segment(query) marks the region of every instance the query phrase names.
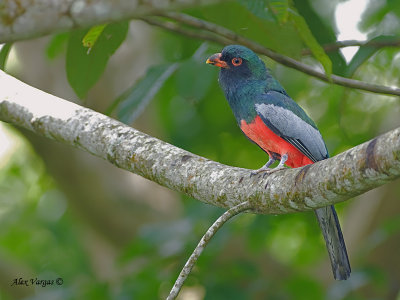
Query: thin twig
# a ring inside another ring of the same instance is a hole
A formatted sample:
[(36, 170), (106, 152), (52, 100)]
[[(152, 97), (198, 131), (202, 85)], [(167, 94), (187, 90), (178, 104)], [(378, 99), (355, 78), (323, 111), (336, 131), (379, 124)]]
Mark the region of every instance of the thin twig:
[(172, 300), (176, 298), (180, 291), (185, 281), (189, 275), (191, 271), (197, 260), (210, 240), (223, 225), (230, 219), (236, 215), (244, 211), (251, 209), (251, 205), (249, 201), (246, 201), (231, 208), (221, 215), (207, 231), (202, 238), (187, 261), (185, 265), (181, 271), (176, 281), (167, 298), (167, 300)]
[(199, 30), (193, 30), (182, 26), (176, 23), (171, 22), (167, 21), (160, 21), (159, 19), (152, 17), (142, 17), (138, 19), (143, 21), (151, 25), (157, 26), (169, 31), (181, 34), (191, 38), (203, 40), (207, 40), (213, 42), (225, 45), (231, 44), (231, 41), (215, 34)]
[[(313, 67), (281, 54), (275, 52), (251, 40), (249, 40), (222, 26), (185, 14), (172, 12), (163, 12), (158, 15), (164, 17), (177, 21), (177, 22), (210, 32), (214, 35), (207, 36), (206, 32), (201, 32), (201, 38), (204, 39), (220, 43), (225, 45), (228, 39), (230, 43), (237, 43), (245, 46), (260, 54), (267, 56), (279, 63), (297, 70), (326, 82), (330, 82), (347, 87), (363, 90), (375, 93), (400, 96), (400, 88), (367, 83), (357, 80), (343, 77), (336, 75), (332, 75), (329, 77), (325, 74), (317, 70)], [(171, 26), (172, 23), (168, 25), (169, 30), (177, 31), (178, 26)], [(180, 28), (179, 31), (184, 34), (188, 32), (184, 29)], [(196, 35), (191, 30), (190, 34), (193, 38)]]
[[(342, 41), (336, 41), (338, 42), (322, 45), (323, 49), (327, 52), (330, 52), (335, 51), (341, 48), (352, 47), (369, 46), (377, 48), (392, 47), (400, 47), (400, 40), (391, 40), (373, 41), (369, 41), (349, 40), (346, 40)], [(312, 54), (310, 49), (303, 49), (302, 51), (302, 55), (310, 55)]]

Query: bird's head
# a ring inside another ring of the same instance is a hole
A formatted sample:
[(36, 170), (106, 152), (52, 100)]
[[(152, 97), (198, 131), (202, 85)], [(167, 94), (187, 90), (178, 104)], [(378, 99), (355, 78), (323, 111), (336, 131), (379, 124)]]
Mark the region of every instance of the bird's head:
[(243, 46), (237, 45), (229, 45), (224, 48), (221, 53), (217, 53), (209, 57), (206, 62), (207, 64), (211, 64), (221, 68), (220, 77), (221, 79), (238, 80), (265, 80), (266, 76), (266, 68), (264, 62), (251, 50)]

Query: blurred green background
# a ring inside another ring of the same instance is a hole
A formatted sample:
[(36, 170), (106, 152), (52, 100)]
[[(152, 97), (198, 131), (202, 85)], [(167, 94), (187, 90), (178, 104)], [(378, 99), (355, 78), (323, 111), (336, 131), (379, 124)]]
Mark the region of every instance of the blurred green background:
[[(0, 299), (161, 299), (166, 297), (182, 267), (202, 235), (223, 210), (173, 192), (138, 176), (118, 169), (108, 163), (83, 152), (37, 136), (26, 131), (0, 123)], [(194, 153), (225, 164), (254, 169), (266, 163), (267, 155), (242, 135), (217, 83), (217, 69), (204, 63), (208, 55), (220, 51), (223, 46), (174, 33), (135, 20), (115, 25), (121, 30), (129, 29), (115, 49), (101, 54), (100, 62), (87, 65), (79, 60), (81, 41), (87, 30), (15, 43), (8, 57), (6, 71), (37, 88), (128, 122), (137, 129)], [(353, 270), (351, 278), (345, 282), (334, 282), (324, 243), (313, 212), (278, 216), (240, 215), (226, 225), (209, 244), (182, 290), (180, 299), (400, 299), (400, 185), (398, 180), (337, 206)], [(400, 98), (363, 92), (325, 83), (263, 57), (268, 66), (293, 98), (304, 108), (317, 124), (332, 156), (400, 125)], [(207, 7), (191, 7), (185, 12), (227, 27), (276, 51), (320, 68), (316, 59), (301, 53), (308, 46), (295, 23), (284, 11), (295, 8), (307, 23), (315, 40), (322, 46), (336, 42), (339, 34), (334, 10), (344, 1), (317, 0), (296, 0), (282, 11), (276, 9), (286, 1), (230, 1)], [(361, 48), (348, 62), (339, 50), (327, 52), (334, 73), (377, 84), (400, 86), (400, 55), (397, 47)], [(358, 27), (368, 40), (400, 40), (400, 2), (392, 0), (368, 1)], [(61, 286), (11, 286), (15, 278), (64, 279)], [(81, 74), (82, 70), (91, 70), (96, 67), (105, 69), (99, 80), (91, 79), (95, 85), (84, 81), (94, 74)], [(105, 65), (106, 58), (116, 49), (115, 53)], [(354, 13), (363, 9), (355, 5)], [(151, 89), (159, 83), (160, 89)]]

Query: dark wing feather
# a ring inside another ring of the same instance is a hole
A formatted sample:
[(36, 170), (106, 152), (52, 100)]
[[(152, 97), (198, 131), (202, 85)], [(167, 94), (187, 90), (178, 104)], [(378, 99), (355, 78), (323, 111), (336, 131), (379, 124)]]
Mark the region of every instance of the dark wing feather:
[(324, 142), (320, 133), (314, 123), (298, 105), (287, 95), (275, 91), (271, 91), (259, 96), (256, 100), (255, 107), (258, 114), (266, 125), (276, 134), (295, 147), (311, 160), (314, 162), (325, 159), (329, 156)]
[[(329, 156), (324, 142), (321, 135), (313, 122), (297, 104), (287, 95), (274, 91), (270, 91), (259, 98), (255, 104), (256, 111), (266, 125), (275, 133), (291, 144), (314, 162), (325, 159)], [(350, 276), (351, 270), (343, 237), (338, 219), (333, 205), (314, 210), (316, 215), (325, 240), (331, 263), (335, 279), (340, 280), (345, 280)]]

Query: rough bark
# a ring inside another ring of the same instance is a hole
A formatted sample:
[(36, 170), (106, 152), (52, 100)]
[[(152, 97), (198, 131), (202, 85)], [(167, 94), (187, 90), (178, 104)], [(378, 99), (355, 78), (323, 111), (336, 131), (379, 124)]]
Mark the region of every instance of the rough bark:
[(209, 0), (165, 0), (161, 1), (145, 0), (140, 1), (136, 0), (100, 0), (96, 1), (84, 0), (34, 0), (26, 1), (4, 0), (0, 2), (0, 43), (9, 42), (68, 30), (87, 27), (94, 25), (136, 17), (144, 16), (148, 14), (153, 13), (160, 9), (173, 9), (182, 8), (188, 6), (201, 5), (217, 1)]
[(355, 147), (332, 158), (301, 168), (279, 171), (267, 176), (260, 175), (251, 177), (249, 170), (224, 165), (193, 154), (143, 133), (101, 114), (33, 88), (0, 71), (0, 82), (3, 87), (0, 91), (0, 120), (24, 127), (38, 134), (81, 149), (102, 158), (123, 169), (133, 172), (169, 188), (186, 194), (203, 202), (222, 207), (229, 208), (248, 200), (252, 205), (254, 212), (262, 214), (280, 214), (298, 211), (306, 211), (343, 201), (400, 177), (400, 127), (370, 141)]

